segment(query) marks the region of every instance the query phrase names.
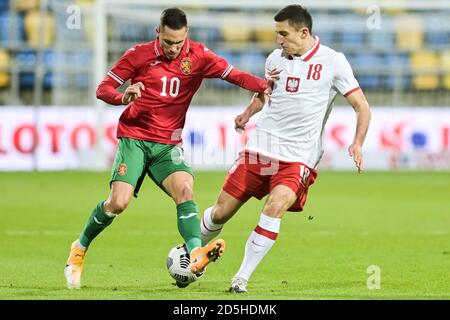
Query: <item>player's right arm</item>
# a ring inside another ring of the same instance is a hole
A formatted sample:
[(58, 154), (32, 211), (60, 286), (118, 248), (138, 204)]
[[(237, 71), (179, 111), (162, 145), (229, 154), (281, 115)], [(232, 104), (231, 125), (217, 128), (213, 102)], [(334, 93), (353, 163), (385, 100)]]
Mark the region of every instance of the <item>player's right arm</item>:
[(235, 118), (235, 130), (238, 132), (245, 129), (245, 127), (251, 117), (255, 114), (262, 110), (264, 105), (268, 98), (267, 94), (261, 93), (255, 93), (250, 103), (244, 111), (239, 115)]
[(334, 63), (335, 67), (335, 72), (333, 80), (333, 83), (336, 89), (343, 94), (356, 113), (357, 117), (356, 130), (353, 142), (348, 149), (349, 154), (353, 159), (359, 173), (363, 171), (363, 157), (362, 148), (369, 126), (371, 115), (370, 107), (364, 94), (353, 74), (351, 67), (344, 55), (341, 53), (337, 55)]
[(359, 173), (363, 172), (363, 158), (362, 147), (368, 130), (371, 117), (371, 113), (369, 105), (365, 96), (361, 89), (356, 91), (347, 96), (346, 99), (356, 112), (357, 118), (356, 129), (354, 139), (348, 150), (350, 156), (353, 157), (354, 161)]
[(203, 76), (206, 78), (219, 78), (233, 84), (250, 91), (258, 93), (266, 91), (268, 87), (268, 83), (266, 79), (258, 77), (250, 73), (238, 69), (230, 64), (230, 63), (207, 48), (203, 46)]
[(134, 46), (124, 54), (107, 74), (97, 88), (96, 93), (97, 98), (111, 105), (125, 105), (130, 103), (141, 96), (141, 90), (145, 89), (141, 82), (130, 85), (125, 91), (124, 93), (120, 93), (117, 88), (124, 84), (127, 80), (131, 78), (135, 70), (137, 59), (136, 49)]
[(267, 88), (264, 92), (256, 93), (253, 96), (250, 103), (244, 111), (244, 112), (239, 115), (235, 118), (235, 129), (238, 133), (246, 128), (245, 127), (251, 117), (255, 114), (262, 110), (266, 102), (269, 98), (270, 93), (271, 94), (275, 84), (275, 81), (279, 80), (280, 74), (282, 70), (278, 70), (276, 67), (272, 66), (270, 56), (266, 62), (266, 69), (265, 76), (267, 83)]

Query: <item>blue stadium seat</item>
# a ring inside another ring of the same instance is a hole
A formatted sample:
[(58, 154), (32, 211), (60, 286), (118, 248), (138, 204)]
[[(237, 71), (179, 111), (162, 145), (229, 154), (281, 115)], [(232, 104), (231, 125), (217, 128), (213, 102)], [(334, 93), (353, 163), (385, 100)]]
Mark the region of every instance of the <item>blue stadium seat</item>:
[(338, 33), (341, 45), (347, 47), (360, 47), (365, 45), (366, 20), (361, 18), (359, 15), (342, 15), (339, 19), (346, 22), (343, 23), (339, 33)]
[(87, 68), (92, 65), (92, 53), (87, 50), (82, 51), (65, 53), (67, 52), (57, 52), (47, 51), (44, 56), (44, 62), (53, 62), (53, 64), (56, 68), (61, 67), (61, 71), (57, 72), (52, 78), (53, 84), (57, 84), (57, 86), (65, 88), (70, 87), (74, 87), (80, 89), (87, 89), (90, 84), (86, 69)]
[(317, 12), (317, 14), (313, 15), (314, 19), (313, 26), (313, 34), (319, 35), (320, 42), (324, 44), (332, 47), (337, 41), (337, 35), (335, 32), (335, 27), (334, 29), (332, 23), (335, 19), (334, 20), (334, 16)]
[(16, 57), (17, 63), (18, 63), (20, 68), (34, 68), (35, 65), (37, 60), (36, 52), (31, 50), (25, 50), (17, 53)]
[(312, 32), (315, 33), (319, 38), (321, 43), (328, 46), (333, 46), (333, 45), (336, 41), (336, 34), (333, 32), (327, 32), (323, 31), (318, 33)]
[(352, 32), (348, 31), (346, 32), (342, 32), (340, 35), (340, 42), (343, 46), (350, 47), (359, 47), (364, 46), (365, 38), (365, 37), (364, 33), (360, 32)]
[(117, 20), (116, 19), (114, 27), (114, 33), (119, 34), (119, 38), (121, 41), (140, 42), (146, 42), (150, 40), (149, 35), (149, 30), (148, 26), (141, 24), (137, 24), (132, 22)]
[[(37, 56), (35, 52), (30, 50), (19, 52), (16, 56), (16, 60), (20, 68), (25, 71), (20, 73), (19, 76), (20, 87), (26, 89), (30, 89), (34, 88), (35, 84), (35, 79), (34, 68), (36, 64), (37, 60)], [(44, 76), (43, 85), (45, 89), (49, 89), (53, 88), (53, 74), (51, 71), (47, 70)], [(54, 55), (53, 51), (46, 51), (44, 54), (44, 64), (47, 69), (51, 67)]]
[(445, 48), (447, 48), (450, 41), (450, 36), (449, 32), (441, 31), (437, 31), (439, 32), (427, 32), (425, 38), (426, 40), (426, 44), (430, 47)]
[[(383, 62), (384, 61), (385, 70), (390, 74), (383, 77), (383, 86), (389, 89), (394, 89), (398, 85), (403, 89), (410, 87), (410, 83), (409, 70), (410, 62), (409, 55), (405, 54), (399, 54), (389, 53), (384, 56)], [(401, 77), (396, 75), (397, 72), (402, 73)], [(397, 85), (396, 81), (400, 81)]]
[(55, 62), (55, 55), (54, 51), (50, 50), (46, 50), (43, 57), (44, 65), (46, 72), (44, 78), (44, 88), (47, 89), (51, 89), (53, 88), (54, 80), (54, 76), (52, 70), (53, 70), (53, 66)]
[(368, 42), (371, 47), (379, 49), (380, 48), (392, 48), (393, 45), (394, 47), (395, 42), (395, 38), (393, 34), (392, 33), (381, 30), (374, 30), (369, 32), (368, 37)]
[(0, 13), (3, 12), (4, 12), (8, 11), (9, 7), (9, 4), (10, 0), (0, 0)]
[(86, 67), (90, 65), (91, 65), (92, 59), (92, 53), (89, 51), (79, 51), (70, 54), (70, 60), (73, 65), (82, 67)]
[(52, 83), (53, 87), (64, 88), (66, 88), (70, 86), (69, 78), (64, 74), (62, 73), (53, 73), (52, 76)]
[(193, 41), (204, 42), (211, 45), (212, 43), (216, 43), (219, 42), (220, 38), (220, 31), (217, 29), (213, 28), (195, 27), (191, 27), (189, 30), (189, 36)]
[(19, 74), (19, 78), (20, 88), (25, 89), (30, 89), (34, 88), (35, 84), (35, 80), (34, 73), (32, 72), (22, 72)]
[(426, 30), (425, 38), (425, 42), (428, 47), (437, 48), (447, 48), (450, 41), (450, 34), (448, 30), (450, 30), (450, 23), (448, 18), (448, 14), (441, 15), (439, 14), (429, 15), (425, 16), (425, 32)]
[(245, 51), (237, 55), (237, 63), (236, 67), (245, 71), (250, 72), (261, 77), (265, 76), (264, 75), (265, 65), (266, 56), (260, 51), (255, 49), (250, 51)]
[(55, 51), (50, 50), (46, 50), (44, 53), (43, 59), (44, 61), (44, 66), (47, 68), (52, 68), (55, 62), (56, 56), (54, 52)]
[(87, 73), (80, 73), (75, 75), (75, 87), (79, 89), (88, 89), (89, 87), (89, 74)]
[[(213, 52), (217, 55), (227, 60), (231, 65), (237, 66), (238, 60), (239, 62), (238, 56), (230, 51), (218, 50)], [(228, 89), (232, 87), (232, 84), (228, 83), (229, 82), (219, 79), (213, 79), (212, 82), (214, 86), (222, 89)]]
[[(24, 20), (22, 16), (18, 14), (14, 15), (7, 13), (9, 12), (0, 13), (0, 44), (4, 45), (8, 45), (12, 42), (19, 42), (24, 40), (25, 38), (24, 24)], [(14, 25), (14, 31), (12, 29)]]
[(51, 72), (47, 72), (44, 77), (43, 83), (44, 89), (52, 89), (53, 87), (53, 73)]
[(356, 53), (358, 54), (351, 55), (347, 55), (347, 59), (352, 62), (351, 63), (354, 69), (364, 69), (377, 70), (382, 67), (383, 67), (383, 60), (381, 56), (377, 54), (373, 53)]
[(356, 75), (356, 77), (358, 81), (361, 88), (369, 90), (372, 89), (376, 89), (380, 87), (381, 83), (381, 77), (373, 75), (359, 75), (361, 76)]
[(392, 19), (389, 15), (385, 14), (381, 16), (380, 29), (375, 29), (367, 30), (367, 36), (368, 44), (373, 48), (380, 49), (388, 49), (392, 48), (395, 44), (395, 37), (393, 31), (392, 33), (393, 27), (393, 23)]
[(381, 83), (381, 75), (373, 75), (377, 71), (383, 68), (383, 62), (381, 56), (376, 54), (370, 53), (360, 53), (353, 56), (349, 56), (348, 59), (351, 63), (356, 77), (360, 85), (364, 89), (375, 89), (380, 87)]
[(156, 28), (156, 26), (152, 25), (148, 27), (147, 34), (148, 32), (149, 37), (148, 41), (150, 41), (156, 39), (157, 36), (155, 28)]

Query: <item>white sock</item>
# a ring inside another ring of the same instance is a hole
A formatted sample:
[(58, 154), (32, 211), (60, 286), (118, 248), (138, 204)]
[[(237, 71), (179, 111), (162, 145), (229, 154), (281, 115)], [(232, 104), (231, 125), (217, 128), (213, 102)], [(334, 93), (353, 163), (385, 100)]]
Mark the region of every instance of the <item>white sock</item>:
[(105, 215), (106, 215), (111, 218), (114, 218), (119, 215), (111, 212), (104, 211)]
[(274, 244), (279, 232), (281, 220), (280, 218), (276, 218), (270, 217), (262, 213), (258, 224), (254, 230), (250, 235), (247, 241), (245, 249), (245, 255), (239, 270), (234, 277), (239, 277), (248, 281), (251, 275), (262, 260)]
[(200, 222), (201, 232), (201, 236), (202, 244), (203, 246), (207, 244), (208, 243), (220, 233), (222, 228), (223, 224), (215, 224), (212, 220), (211, 215), (213, 207), (208, 207), (204, 212), (202, 218)]

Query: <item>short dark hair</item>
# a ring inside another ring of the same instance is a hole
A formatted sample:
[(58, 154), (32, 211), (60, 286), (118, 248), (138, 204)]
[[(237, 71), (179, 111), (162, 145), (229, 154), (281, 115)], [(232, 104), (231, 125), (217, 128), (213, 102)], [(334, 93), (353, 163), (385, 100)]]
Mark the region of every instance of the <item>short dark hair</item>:
[(162, 28), (166, 26), (174, 30), (178, 30), (184, 28), (182, 27), (187, 27), (187, 19), (186, 15), (184, 11), (178, 8), (174, 7), (170, 8), (168, 8), (162, 11), (160, 19), (160, 27)]
[(274, 20), (278, 22), (288, 20), (289, 25), (293, 27), (298, 30), (302, 27), (307, 27), (310, 33), (312, 33), (312, 18), (310, 14), (304, 6), (298, 5), (288, 5), (282, 9), (274, 16)]

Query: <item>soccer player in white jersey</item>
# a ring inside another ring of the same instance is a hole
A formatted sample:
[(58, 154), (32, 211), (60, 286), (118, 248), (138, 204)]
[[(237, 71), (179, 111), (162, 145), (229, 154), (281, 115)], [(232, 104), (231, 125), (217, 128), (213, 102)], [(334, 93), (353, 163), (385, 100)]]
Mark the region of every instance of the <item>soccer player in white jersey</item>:
[(316, 169), (323, 153), (322, 138), (325, 124), (331, 110), (337, 92), (343, 95), (356, 112), (356, 130), (354, 139), (348, 149), (349, 154), (353, 159), (359, 173), (363, 170), (362, 146), (368, 129), (371, 113), (368, 103), (344, 55), (320, 43), (319, 38), (312, 35), (312, 19), (306, 8), (299, 5), (289, 5), (278, 12), (274, 17), (277, 42), (282, 48), (273, 51), (266, 60), (266, 68), (270, 77), (274, 68), (281, 72), (274, 83), (272, 93), (268, 96), (263, 94), (255, 95), (246, 110), (235, 118), (236, 129), (244, 129), (251, 116), (263, 110), (255, 129), (251, 132), (248, 143), (230, 170), (215, 205), (205, 210), (201, 223), (202, 242), (207, 243), (219, 234), (223, 226), (250, 197), (262, 198), (268, 194), (258, 224), (246, 242), (245, 253), (240, 269), (232, 279), (230, 292), (247, 292), (247, 282), (257, 266), (273, 245), (279, 232), (281, 220), (286, 211), (302, 211), (306, 201), (308, 188), (315, 180), (317, 176)]

